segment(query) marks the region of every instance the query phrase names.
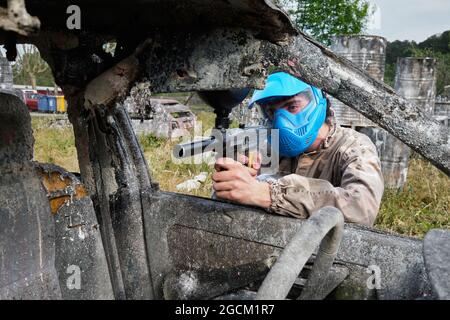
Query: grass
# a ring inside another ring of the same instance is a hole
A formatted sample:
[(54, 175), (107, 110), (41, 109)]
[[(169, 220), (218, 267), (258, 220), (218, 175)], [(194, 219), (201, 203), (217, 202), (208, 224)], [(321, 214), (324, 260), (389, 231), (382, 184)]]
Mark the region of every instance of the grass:
[(207, 172), (208, 176), (206, 180), (199, 189), (188, 192), (189, 194), (206, 197), (210, 197), (211, 193), (212, 182), (211, 179), (212, 167), (204, 163), (200, 165), (192, 164), (175, 164), (172, 160), (171, 156), (173, 147), (179, 142), (155, 138), (149, 138), (145, 136), (141, 136), (140, 139), (141, 145), (144, 151), (144, 155), (148, 163), (152, 177), (155, 180), (159, 183), (162, 190), (171, 191), (176, 191), (175, 186), (203, 172)]
[[(441, 172), (424, 159), (414, 156), (410, 162), (407, 182), (402, 190), (385, 190), (379, 214), (375, 226), (380, 229), (415, 237), (423, 237), (426, 232), (433, 228), (450, 228), (450, 178)], [(202, 172), (208, 172), (208, 177), (201, 187), (188, 193), (197, 196), (210, 197), (212, 184), (211, 177), (213, 170), (211, 165), (203, 164), (199, 165), (191, 164), (175, 164), (171, 159), (172, 148), (180, 141), (172, 141), (151, 136), (141, 136), (139, 139), (150, 169), (153, 179), (159, 182), (161, 189), (168, 191), (176, 191), (176, 185), (192, 178)], [(51, 118), (32, 118), (35, 140), (35, 160), (42, 162), (51, 162), (59, 165), (70, 171), (78, 171), (78, 167), (73, 134), (71, 126), (62, 129), (50, 127)], [(203, 133), (214, 126), (214, 114), (207, 109), (200, 107), (193, 108), (199, 120), (203, 122)]]
[(45, 163), (54, 163), (72, 172), (79, 172), (79, 169), (74, 137), (72, 126), (58, 127), (51, 127), (55, 119), (61, 117), (54, 116), (50, 117), (32, 117), (32, 126), (34, 133), (35, 142), (34, 149), (34, 160)]
[[(207, 172), (208, 176), (206, 180), (199, 189), (193, 190), (187, 193), (193, 195), (207, 197), (211, 197), (212, 184), (211, 175), (213, 171), (212, 166), (205, 163), (199, 165), (186, 163), (177, 164), (172, 161), (172, 151), (176, 144), (182, 142), (181, 139), (172, 141), (167, 139), (159, 138), (149, 135), (145, 136), (140, 136), (139, 140), (149, 167), (152, 178), (158, 182), (162, 190), (171, 191), (176, 192), (176, 185), (194, 177), (202, 172)], [(197, 121), (202, 123), (202, 132), (206, 135), (208, 131), (214, 126), (215, 115), (211, 112), (206, 111), (200, 107), (196, 113)]]
[(375, 223), (376, 227), (410, 236), (422, 237), (429, 230), (433, 228), (450, 228), (450, 178), (436, 168), (427, 161), (417, 156), (413, 156), (410, 161), (407, 182), (401, 190), (386, 189), (384, 194), (379, 214)]

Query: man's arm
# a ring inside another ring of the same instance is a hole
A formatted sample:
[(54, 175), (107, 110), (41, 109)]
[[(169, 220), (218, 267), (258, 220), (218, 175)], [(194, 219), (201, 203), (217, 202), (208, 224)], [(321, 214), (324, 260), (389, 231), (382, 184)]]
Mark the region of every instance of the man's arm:
[(380, 164), (375, 147), (368, 139), (364, 147), (350, 148), (341, 158), (342, 178), (340, 187), (335, 187), (328, 181), (319, 179), (309, 178), (296, 174), (289, 174), (269, 184), (257, 181), (251, 171), (240, 163), (227, 158), (218, 159), (216, 166), (217, 172), (213, 174), (213, 184), (217, 197), (245, 204), (259, 206), (277, 214), (303, 218), (309, 217), (312, 213), (325, 206), (333, 206), (341, 210), (347, 222), (362, 224), (369, 226), (373, 225), (379, 209), (384, 187)]
[(309, 178), (295, 174), (287, 175), (271, 184), (271, 205), (269, 210), (275, 213), (302, 218), (308, 217), (319, 208), (326, 206), (333, 206), (341, 210), (347, 222), (355, 223), (372, 226), (378, 213), (384, 187), (380, 164), (375, 147), (367, 144), (365, 148), (353, 148), (341, 158), (342, 178), (340, 187), (335, 187), (328, 181), (319, 179)]

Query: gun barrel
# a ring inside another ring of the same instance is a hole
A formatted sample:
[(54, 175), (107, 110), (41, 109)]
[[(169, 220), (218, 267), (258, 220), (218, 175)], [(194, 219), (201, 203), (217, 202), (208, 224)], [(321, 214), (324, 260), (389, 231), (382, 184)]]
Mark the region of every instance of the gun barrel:
[(189, 143), (179, 144), (174, 147), (173, 154), (175, 158), (184, 158), (192, 156), (203, 153), (206, 148), (210, 145), (215, 142), (215, 138), (213, 137), (209, 137), (209, 138), (202, 140), (194, 141)]

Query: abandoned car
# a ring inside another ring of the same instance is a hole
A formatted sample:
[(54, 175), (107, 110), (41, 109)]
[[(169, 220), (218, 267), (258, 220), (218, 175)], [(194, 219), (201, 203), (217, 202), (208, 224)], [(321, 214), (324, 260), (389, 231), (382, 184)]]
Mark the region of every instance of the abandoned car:
[(137, 108), (127, 107), (131, 122), (136, 135), (146, 134), (152, 134), (157, 137), (161, 137), (173, 139), (189, 135), (191, 130), (195, 125), (196, 117), (189, 107), (173, 99), (148, 99), (147, 102), (143, 108)]
[[(0, 299), (200, 299), (229, 298), (254, 299), (324, 299), (450, 299), (450, 231), (430, 230), (423, 240), (400, 236), (361, 226), (344, 224), (340, 210), (327, 206), (306, 220), (272, 215), (258, 209), (216, 200), (163, 192), (151, 177), (123, 101), (141, 87), (149, 87), (153, 93), (205, 91), (211, 97), (223, 95), (232, 89), (261, 88), (269, 69), (275, 68), (289, 72), (314, 85), (353, 108), (397, 137), (448, 175), (450, 171), (449, 145), (441, 125), (397, 94), (389, 87), (294, 28), (286, 14), (268, 0), (217, 1), (197, 0), (133, 0), (114, 3), (104, 0), (75, 0), (70, 3), (82, 9), (80, 29), (65, 22), (67, 3), (63, 1), (40, 1), (9, 0), (0, 17), (1, 39), (9, 60), (14, 60), (16, 43), (34, 43), (51, 67), (57, 84), (61, 87), (68, 102), (68, 116), (74, 130), (81, 178), (57, 166), (33, 162), (33, 136), (28, 108), (14, 95), (0, 94)], [(227, 129), (232, 103), (212, 98), (217, 128)], [(104, 45), (113, 41), (117, 43), (114, 57), (104, 51)]]

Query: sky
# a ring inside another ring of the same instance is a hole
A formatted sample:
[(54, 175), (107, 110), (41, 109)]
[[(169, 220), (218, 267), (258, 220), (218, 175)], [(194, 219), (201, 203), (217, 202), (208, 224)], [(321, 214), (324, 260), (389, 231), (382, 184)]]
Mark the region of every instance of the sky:
[(371, 4), (376, 5), (377, 9), (371, 20), (369, 28), (366, 33), (385, 37), (388, 41), (401, 40), (412, 40), (420, 42), (435, 34), (450, 30), (450, 0), (368, 0)]

